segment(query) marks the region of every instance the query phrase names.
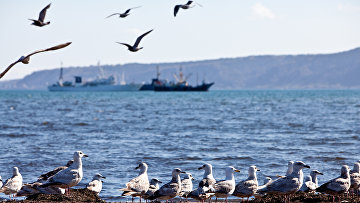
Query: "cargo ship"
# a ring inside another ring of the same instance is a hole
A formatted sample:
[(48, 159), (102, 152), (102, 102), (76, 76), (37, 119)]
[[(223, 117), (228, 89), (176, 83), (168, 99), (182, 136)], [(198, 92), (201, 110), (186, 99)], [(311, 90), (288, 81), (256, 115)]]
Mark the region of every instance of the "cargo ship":
[(48, 86), (48, 91), (67, 92), (90, 92), (113, 91), (137, 91), (141, 88), (142, 84), (137, 84), (133, 83), (127, 84), (124, 79), (124, 71), (122, 74), (122, 79), (120, 84), (116, 84), (115, 76), (112, 75), (106, 78), (103, 73), (103, 69), (99, 67), (99, 71), (100, 69), (101, 76), (94, 80), (83, 82), (82, 77), (80, 76), (75, 76), (75, 82), (67, 81), (63, 82), (63, 68), (60, 69), (60, 76), (58, 82), (52, 85)]

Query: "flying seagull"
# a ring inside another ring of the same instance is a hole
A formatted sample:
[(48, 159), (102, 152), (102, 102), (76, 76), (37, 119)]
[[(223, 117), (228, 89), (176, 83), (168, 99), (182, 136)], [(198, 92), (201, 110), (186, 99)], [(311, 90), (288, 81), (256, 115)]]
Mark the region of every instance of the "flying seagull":
[(119, 17), (124, 18), (128, 16), (129, 14), (130, 16), (130, 11), (133, 9), (139, 8), (142, 6), (137, 6), (139, 7), (135, 7), (127, 9), (124, 13), (114, 13), (106, 17), (107, 18), (108, 18), (115, 15), (119, 15)]
[[(195, 1), (189, 1), (185, 4), (180, 4), (175, 6), (174, 9), (174, 16), (175, 18), (180, 8), (184, 9), (188, 9), (193, 7), (196, 5), (193, 5), (193, 2)], [(201, 5), (197, 3), (200, 7)]]
[(44, 22), (45, 17), (47, 9), (49, 9), (51, 4), (51, 3), (48, 5), (40, 12), (38, 20), (30, 19), (29, 20), (33, 21), (32, 25), (38, 26), (40, 27), (50, 24), (50, 21), (46, 22)]
[(16, 61), (8, 66), (7, 69), (0, 74), (0, 79), (16, 64), (19, 62), (22, 62), (24, 64), (28, 64), (30, 60), (30, 56), (31, 56), (38, 53), (49, 51), (60, 49), (65, 47), (71, 44), (73, 42), (66, 42), (68, 43), (61, 44), (50, 48), (37, 50), (26, 56), (22, 56)]
[(134, 52), (135, 52), (143, 48), (144, 47), (138, 47), (140, 42), (144, 36), (145, 36), (151, 32), (153, 31), (153, 29), (143, 34), (137, 38), (135, 44), (132, 46), (128, 44), (124, 43), (118, 42), (117, 43), (127, 46), (129, 51)]

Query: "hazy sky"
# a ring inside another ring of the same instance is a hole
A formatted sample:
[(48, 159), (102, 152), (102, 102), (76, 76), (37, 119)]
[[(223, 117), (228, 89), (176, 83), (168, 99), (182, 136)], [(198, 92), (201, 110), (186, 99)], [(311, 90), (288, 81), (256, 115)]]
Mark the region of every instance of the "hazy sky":
[[(181, 3), (186, 3), (186, 0), (8, 0), (0, 0), (0, 7), (0, 72), (22, 55), (28, 54), (35, 50), (70, 41), (74, 44), (61, 50), (36, 55), (31, 58), (30, 65), (18, 64), (1, 80), (21, 78), (37, 70), (58, 68), (63, 61), (64, 67), (94, 65), (99, 61), (103, 64), (122, 64), (132, 62), (146, 63), (159, 62), (171, 62), (269, 54), (291, 54), (330, 53), (348, 50), (360, 46), (360, 0), (201, 0), (197, 1), (204, 7), (197, 6), (188, 10), (180, 10), (177, 17), (172, 16), (174, 5)], [(118, 41), (133, 44), (138, 35), (151, 29), (155, 29), (139, 44), (145, 48), (135, 53), (128, 52), (125, 47), (114, 42)], [(38, 14), (48, 3), (52, 3), (46, 17), (45, 21), (52, 21), (50, 25), (43, 27), (32, 26), (28, 18), (38, 18)], [(105, 17), (115, 12), (122, 12), (131, 7), (143, 6), (133, 10), (127, 18), (112, 17), (105, 19)]]

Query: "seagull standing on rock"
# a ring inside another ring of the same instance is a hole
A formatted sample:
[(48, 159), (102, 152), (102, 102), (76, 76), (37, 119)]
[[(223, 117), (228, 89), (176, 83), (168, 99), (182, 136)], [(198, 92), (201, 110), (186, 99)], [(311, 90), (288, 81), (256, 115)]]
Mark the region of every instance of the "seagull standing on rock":
[(119, 189), (121, 190), (119, 191), (124, 191), (122, 194), (122, 196), (128, 196), (130, 195), (134, 197), (137, 196), (139, 196), (141, 202), (141, 197), (146, 193), (149, 188), (150, 184), (149, 183), (147, 171), (148, 169), (148, 165), (145, 163), (143, 162), (139, 164), (135, 169), (140, 169), (139, 175), (131, 180), (127, 183), (126, 184), (126, 188)]
[(302, 169), (305, 168), (310, 168), (310, 166), (306, 165), (304, 162), (300, 161), (296, 161), (293, 165), (293, 170), (291, 174), (279, 179), (275, 180), (268, 185), (264, 188), (260, 190), (257, 190), (260, 192), (258, 193), (276, 194), (281, 195), (285, 195), (285, 197), (288, 195), (294, 194), (295, 192), (299, 191), (303, 183), (303, 174)]
[(148, 191), (144, 194), (143, 198), (146, 199), (148, 199), (153, 196), (156, 191), (159, 190), (160, 186), (159, 188), (159, 183), (163, 183), (158, 179), (156, 178), (152, 178), (150, 181), (150, 185)]
[(67, 168), (55, 174), (55, 175), (48, 179), (48, 181), (44, 183), (41, 187), (45, 187), (50, 186), (59, 187), (64, 189), (68, 189), (69, 194), (70, 192), (70, 188), (77, 185), (82, 179), (83, 177), (82, 161), (82, 157), (89, 157), (81, 151), (77, 151), (73, 154), (73, 158), (74, 162)]
[(346, 193), (350, 188), (351, 184), (350, 173), (350, 169), (347, 165), (343, 165), (341, 169), (341, 174), (340, 176), (325, 183), (315, 190), (318, 192), (321, 192), (333, 195), (333, 200), (333, 202), (335, 197), (334, 196), (337, 196)]
[(10, 178), (6, 180), (4, 184), (0, 190), (0, 192), (6, 194), (7, 196), (8, 194), (11, 200), (11, 196), (13, 196), (14, 197), (16, 193), (20, 190), (22, 186), (22, 182), (23, 180), (22, 176), (19, 172), (19, 171), (18, 167), (13, 167), (13, 176)]
[(172, 172), (172, 180), (166, 184), (160, 187), (160, 189), (155, 192), (153, 197), (149, 198), (151, 200), (157, 199), (160, 200), (168, 200), (177, 196), (180, 194), (182, 186), (181, 181), (179, 174), (182, 173), (187, 173), (178, 168), (174, 168)]
[(231, 195), (232, 195), (235, 189), (235, 183), (234, 172), (236, 172), (240, 173), (240, 170), (237, 169), (232, 166), (228, 166), (225, 170), (226, 176), (225, 180), (219, 181), (215, 183), (214, 187), (214, 191), (210, 191), (215, 193), (216, 199), (219, 198), (226, 198), (225, 200), (227, 203), (227, 198)]
[(105, 179), (107, 178), (103, 176), (99, 173), (95, 174), (91, 182), (89, 182), (86, 186), (87, 189), (95, 192), (98, 194), (101, 192), (102, 188), (102, 180), (100, 179)]
[(245, 197), (246, 197), (248, 202), (249, 198), (249, 197), (253, 196), (256, 192), (258, 188), (258, 183), (256, 173), (257, 171), (261, 171), (255, 166), (250, 166), (248, 172), (248, 177), (247, 179), (240, 182), (236, 185), (235, 190), (233, 194), (235, 196), (244, 198)]

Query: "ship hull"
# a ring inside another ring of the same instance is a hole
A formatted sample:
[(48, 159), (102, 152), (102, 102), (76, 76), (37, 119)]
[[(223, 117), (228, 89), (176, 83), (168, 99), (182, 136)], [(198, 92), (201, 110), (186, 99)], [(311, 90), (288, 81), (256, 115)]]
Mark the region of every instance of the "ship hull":
[(93, 92), (120, 91), (138, 91), (142, 85), (143, 84), (127, 84), (125, 85), (106, 85), (86, 86), (58, 86), (54, 85), (52, 86), (48, 86), (48, 90), (50, 91), (65, 92)]
[(189, 86), (171, 85), (155, 85), (154, 88), (155, 91), (208, 91), (209, 89), (214, 83), (206, 83), (201, 85), (195, 86)]

